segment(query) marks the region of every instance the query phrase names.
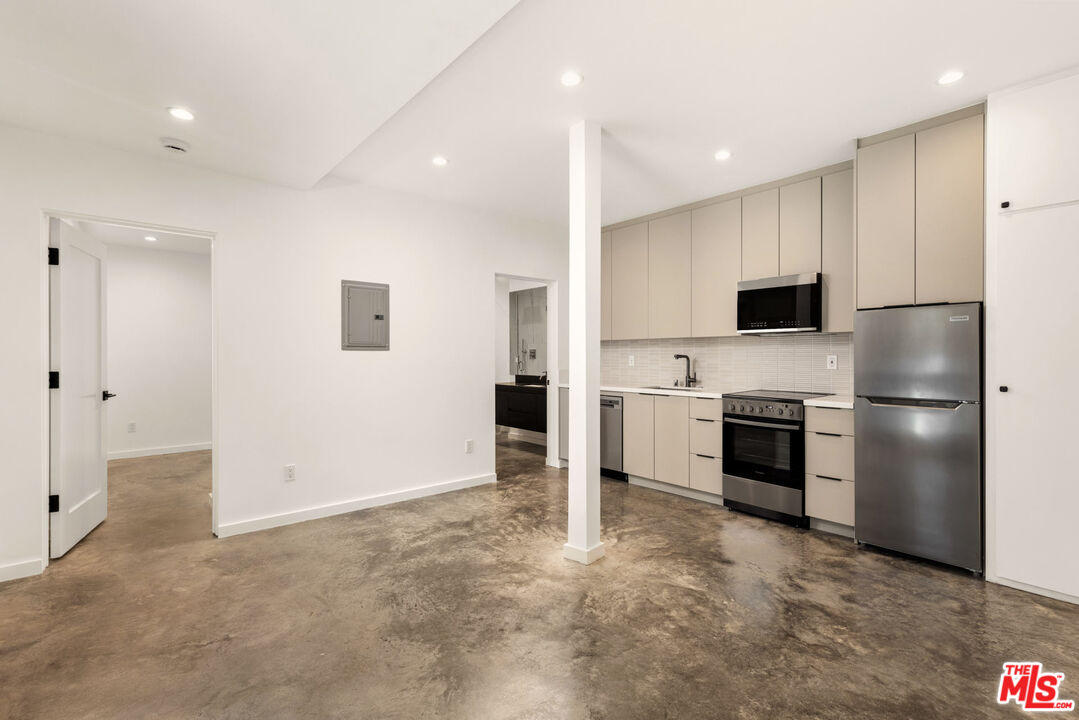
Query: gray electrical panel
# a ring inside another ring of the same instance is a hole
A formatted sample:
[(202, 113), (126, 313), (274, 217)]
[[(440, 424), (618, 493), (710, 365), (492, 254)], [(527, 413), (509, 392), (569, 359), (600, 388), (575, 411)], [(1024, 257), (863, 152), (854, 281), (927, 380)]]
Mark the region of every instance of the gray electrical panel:
[(389, 350), (389, 286), (385, 284), (343, 280), (341, 286), (342, 316), (342, 350)]

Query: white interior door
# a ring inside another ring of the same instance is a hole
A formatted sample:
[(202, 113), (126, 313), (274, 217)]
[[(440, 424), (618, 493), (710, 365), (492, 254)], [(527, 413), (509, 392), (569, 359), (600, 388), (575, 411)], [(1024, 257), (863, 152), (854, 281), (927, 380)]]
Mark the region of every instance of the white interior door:
[(62, 556), (105, 519), (107, 510), (107, 462), (105, 436), (105, 334), (106, 248), (102, 243), (61, 221), (50, 220), (50, 247), (59, 248), (59, 265), (50, 267), (50, 370), (59, 371), (59, 388), (51, 390), (50, 415), (51, 450), (50, 479), (51, 494), (58, 497), (58, 509), (50, 513), (50, 558)]
[(997, 291), (994, 324), (988, 347), (997, 360), (996, 385), (987, 389), (997, 430), (988, 452), (996, 454), (996, 573), (999, 577), (1079, 597), (1079, 525), (1075, 521), (1075, 511), (1079, 506), (1079, 476), (1075, 464), (1079, 419), (1065, 403), (1073, 384), (1076, 357), (1079, 353), (1079, 286), (1074, 273), (1079, 264), (1079, 204), (1000, 216), (998, 223)]

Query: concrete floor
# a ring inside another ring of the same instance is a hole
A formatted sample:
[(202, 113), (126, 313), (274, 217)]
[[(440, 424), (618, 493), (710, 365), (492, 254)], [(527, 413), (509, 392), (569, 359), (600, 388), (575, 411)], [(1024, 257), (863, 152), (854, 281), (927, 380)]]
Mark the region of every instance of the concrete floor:
[(994, 697), (1002, 662), (1031, 659), (1065, 675), (1063, 697), (1079, 699), (1079, 608), (986, 583), (967, 574), (855, 547), (850, 540), (781, 526), (674, 496), (603, 480), (603, 524), (608, 556), (589, 568), (563, 560), (566, 473), (544, 467), (542, 454), (526, 444), (504, 443), (499, 451), (497, 484), (223, 540), (209, 536), (209, 454), (201, 453), (117, 461), (110, 466), (110, 519), (42, 576), (0, 585), (0, 716), (7, 718), (849, 718), (1022, 717), (1016, 706), (998, 707)]

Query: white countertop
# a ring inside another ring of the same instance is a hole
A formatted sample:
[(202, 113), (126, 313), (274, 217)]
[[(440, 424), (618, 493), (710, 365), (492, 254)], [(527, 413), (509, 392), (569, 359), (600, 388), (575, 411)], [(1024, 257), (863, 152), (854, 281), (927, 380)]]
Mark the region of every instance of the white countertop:
[(850, 395), (829, 395), (823, 397), (805, 400), (804, 405), (810, 407), (835, 408), (838, 409), (854, 409), (854, 398)]
[[(669, 388), (655, 388), (633, 387), (611, 386), (601, 386), (599, 391), (604, 392), (629, 393), (673, 396), (681, 396), (702, 398), (709, 399), (718, 399), (722, 398), (722, 394), (718, 392), (711, 392), (700, 390), (685, 390)], [(561, 383), (559, 387), (569, 389), (569, 383)]]
[[(713, 392), (692, 390), (664, 389), (636, 387), (610, 386), (600, 386), (600, 392), (609, 392), (645, 394), (694, 397), (712, 399), (721, 399), (724, 395), (719, 392)], [(804, 406), (843, 409), (853, 409), (854, 405), (853, 395), (828, 395), (819, 398), (804, 400)], [(569, 383), (561, 383), (558, 387), (569, 388)]]

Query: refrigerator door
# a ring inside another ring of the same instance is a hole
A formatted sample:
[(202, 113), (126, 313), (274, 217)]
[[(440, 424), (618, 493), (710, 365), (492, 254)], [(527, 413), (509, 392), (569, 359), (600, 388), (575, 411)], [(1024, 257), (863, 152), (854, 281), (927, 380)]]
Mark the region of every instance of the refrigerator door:
[(948, 403), (930, 407), (895, 404), (876, 404), (860, 397), (855, 400), (856, 447), (855, 518), (856, 538), (861, 542), (977, 571), (983, 570), (982, 486), (981, 477), (981, 404)]
[(857, 311), (855, 319), (855, 395), (862, 397), (981, 401), (981, 303), (962, 304)]

